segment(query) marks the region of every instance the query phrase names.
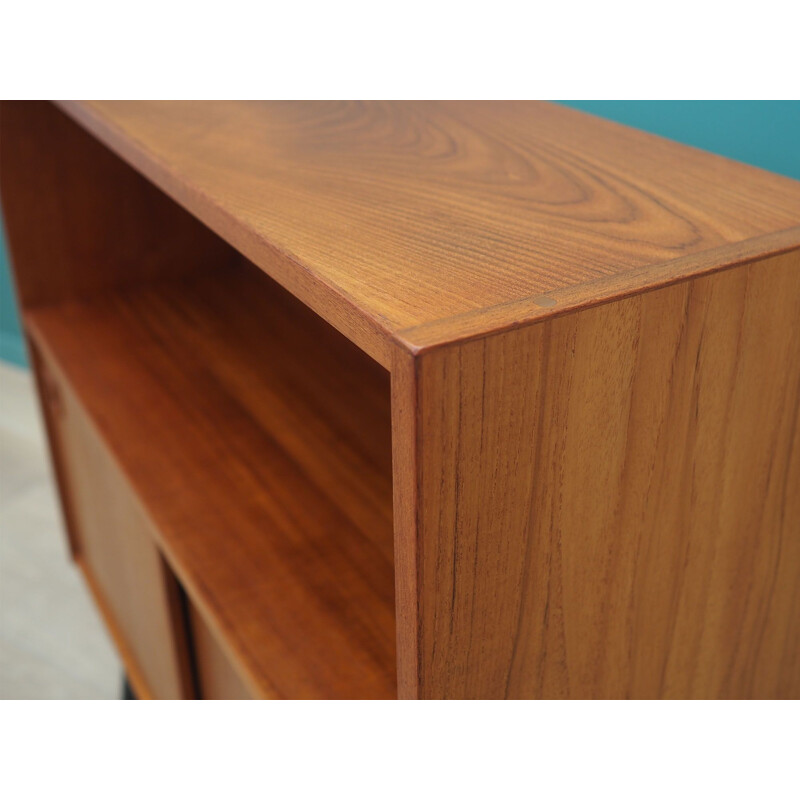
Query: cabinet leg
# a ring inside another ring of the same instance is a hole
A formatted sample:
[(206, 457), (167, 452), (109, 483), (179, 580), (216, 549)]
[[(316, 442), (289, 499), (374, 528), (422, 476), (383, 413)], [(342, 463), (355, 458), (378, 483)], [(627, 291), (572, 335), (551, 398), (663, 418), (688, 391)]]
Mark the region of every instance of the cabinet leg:
[(123, 675), (122, 700), (136, 700), (138, 699), (126, 675)]

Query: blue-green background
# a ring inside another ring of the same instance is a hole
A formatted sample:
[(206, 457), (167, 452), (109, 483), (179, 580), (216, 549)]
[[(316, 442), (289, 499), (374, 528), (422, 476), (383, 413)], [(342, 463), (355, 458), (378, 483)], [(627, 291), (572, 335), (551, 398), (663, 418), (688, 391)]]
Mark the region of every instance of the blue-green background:
[[(566, 105), (651, 132), (800, 180), (800, 101), (568, 101)], [(0, 358), (18, 364), (26, 364), (25, 354), (11, 282), (7, 251), (0, 226)]]

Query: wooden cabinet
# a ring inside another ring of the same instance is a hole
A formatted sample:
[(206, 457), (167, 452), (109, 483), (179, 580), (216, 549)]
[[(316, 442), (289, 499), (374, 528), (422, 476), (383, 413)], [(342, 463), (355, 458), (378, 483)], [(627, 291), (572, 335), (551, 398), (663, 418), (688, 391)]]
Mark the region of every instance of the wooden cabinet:
[(799, 697), (800, 681), (800, 184), (556, 106), (525, 103), (278, 104), (274, 103), (4, 103), (0, 117), (3, 201), (18, 291), (42, 397), (70, 540), (139, 693), (153, 697), (275, 698)]

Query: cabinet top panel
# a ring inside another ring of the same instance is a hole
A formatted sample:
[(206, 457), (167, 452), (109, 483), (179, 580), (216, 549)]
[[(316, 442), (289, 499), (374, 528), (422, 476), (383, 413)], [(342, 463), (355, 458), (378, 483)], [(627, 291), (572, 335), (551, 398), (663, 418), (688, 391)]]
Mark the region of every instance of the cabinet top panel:
[(800, 183), (555, 104), (530, 102), (156, 102), (63, 102), (65, 111), (311, 307), (385, 364), (395, 344), (414, 350), (484, 334), (800, 246)]

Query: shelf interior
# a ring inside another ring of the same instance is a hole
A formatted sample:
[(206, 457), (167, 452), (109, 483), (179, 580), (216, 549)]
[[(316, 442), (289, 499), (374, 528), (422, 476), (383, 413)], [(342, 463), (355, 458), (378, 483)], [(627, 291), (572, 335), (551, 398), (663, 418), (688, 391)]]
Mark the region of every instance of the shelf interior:
[(252, 265), (243, 261), (176, 279), (96, 294), (92, 298), (31, 309), (26, 314), (27, 329), (42, 355), (73, 391), (141, 502), (168, 563), (247, 684), (262, 697), (396, 697), (390, 400), (388, 373)]

